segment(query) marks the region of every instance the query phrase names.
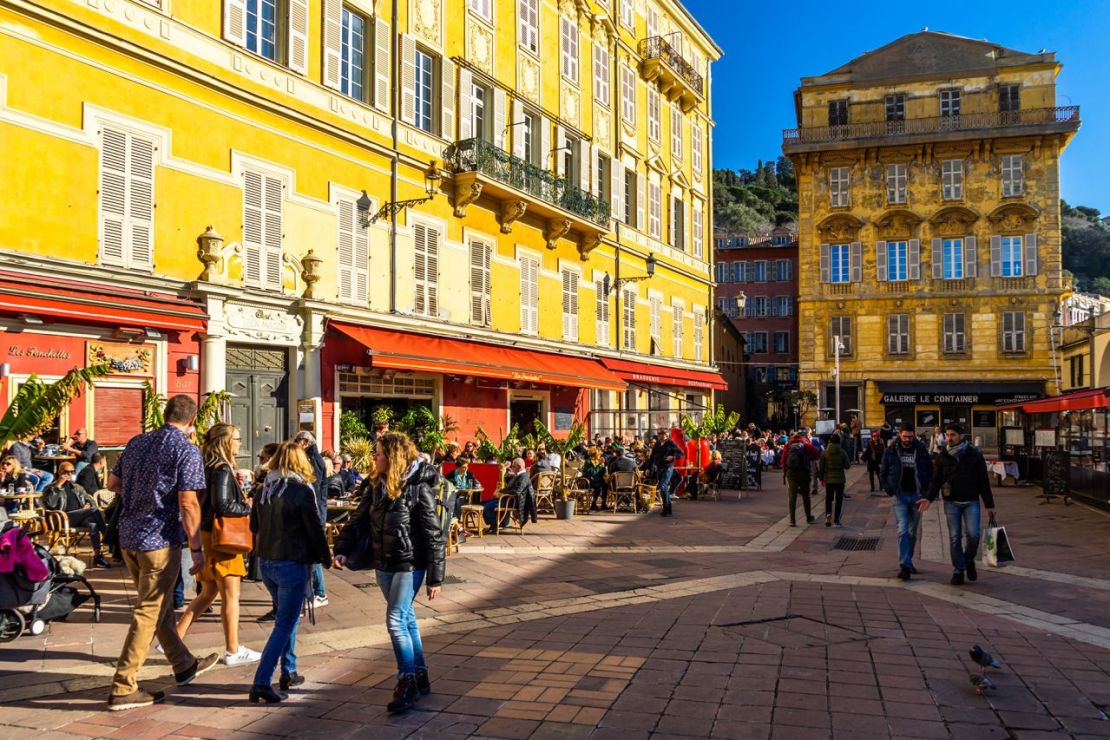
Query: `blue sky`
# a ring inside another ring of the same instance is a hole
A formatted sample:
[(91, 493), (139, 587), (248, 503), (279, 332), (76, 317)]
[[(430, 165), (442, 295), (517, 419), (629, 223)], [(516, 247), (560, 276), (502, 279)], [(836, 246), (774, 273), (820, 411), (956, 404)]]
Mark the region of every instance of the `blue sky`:
[(1110, 101), (1106, 92), (1110, 71), (1110, 0), (1006, 0), (932, 0), (916, 3), (858, 2), (833, 3), (804, 0), (741, 3), (734, 0), (684, 0), (686, 6), (724, 50), (724, 58), (714, 66), (714, 166), (719, 167), (753, 167), (759, 159), (775, 158), (781, 151), (781, 129), (795, 126), (792, 94), (802, 76), (819, 75), (900, 36), (926, 28), (979, 38), (1023, 51), (1053, 50), (1063, 65), (1057, 88), (1058, 105), (1080, 105), (1082, 126), (1061, 160), (1061, 193), (1069, 203), (1093, 206), (1110, 215), (1110, 188), (1106, 174), (1110, 169)]

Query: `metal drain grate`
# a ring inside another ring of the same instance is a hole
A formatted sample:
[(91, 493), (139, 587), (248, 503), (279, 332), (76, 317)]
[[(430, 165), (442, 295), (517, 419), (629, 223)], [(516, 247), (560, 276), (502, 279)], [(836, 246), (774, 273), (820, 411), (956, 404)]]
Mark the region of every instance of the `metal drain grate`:
[(842, 536), (836, 540), (832, 549), (848, 551), (876, 551), (878, 547), (880, 537), (854, 537)]

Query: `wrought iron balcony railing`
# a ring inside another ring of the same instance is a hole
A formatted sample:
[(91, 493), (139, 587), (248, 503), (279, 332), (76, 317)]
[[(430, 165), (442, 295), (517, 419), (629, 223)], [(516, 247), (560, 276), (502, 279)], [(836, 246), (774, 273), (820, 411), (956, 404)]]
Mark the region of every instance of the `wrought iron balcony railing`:
[(662, 37), (656, 36), (640, 40), (638, 48), (640, 57), (644, 59), (660, 59), (700, 96), (704, 96), (703, 76), (688, 62)]
[(475, 172), (489, 177), (546, 203), (555, 206), (606, 228), (610, 218), (611, 205), (574, 185), (565, 178), (556, 177), (547, 171), (510, 154), (479, 137), (458, 141), (446, 148), (444, 156), (445, 165), (453, 172)]
[(1080, 123), (1079, 106), (1027, 109), (1016, 111), (980, 113), (951, 116), (859, 123), (823, 127), (784, 129), (783, 134), (784, 145), (844, 141), (858, 139), (987, 129), (1060, 124), (1078, 127)]

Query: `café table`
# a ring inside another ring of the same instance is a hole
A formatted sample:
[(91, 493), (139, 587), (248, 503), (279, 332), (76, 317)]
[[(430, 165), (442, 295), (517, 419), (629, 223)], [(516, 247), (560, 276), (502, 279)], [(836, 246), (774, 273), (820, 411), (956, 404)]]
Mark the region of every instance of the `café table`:
[(54, 455), (37, 455), (33, 456), (33, 461), (37, 463), (42, 462), (50, 464), (50, 472), (56, 476), (58, 466), (61, 462), (68, 461), (72, 462), (76, 460), (76, 456), (71, 454), (58, 454)]
[(0, 494), (0, 498), (7, 500), (19, 502), (19, 512), (33, 512), (35, 500), (39, 498), (41, 494), (32, 492), (26, 493)]
[(467, 488), (456, 488), (456, 497), (463, 499), (463, 505), (481, 505), (481, 495), (485, 489), (480, 486)]

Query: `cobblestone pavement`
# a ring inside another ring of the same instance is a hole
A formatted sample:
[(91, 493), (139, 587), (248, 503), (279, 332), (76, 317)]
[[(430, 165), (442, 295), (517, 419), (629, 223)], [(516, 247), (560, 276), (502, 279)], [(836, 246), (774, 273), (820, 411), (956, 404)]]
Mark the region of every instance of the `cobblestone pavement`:
[[(887, 499), (870, 494), (858, 468), (852, 468), (842, 530), (823, 527), (823, 499), (815, 500), (818, 523), (791, 529), (785, 517), (785, 493), (776, 473), (766, 475), (764, 490), (675, 504), (675, 518), (605, 513), (559, 522), (547, 519), (518, 533), (472, 539), (450, 558), (443, 598), (417, 604), (435, 690), (410, 714), (391, 718), (383, 711), (394, 681), (392, 655), (382, 622), (383, 602), (367, 572), (329, 575), (329, 605), (301, 630), (297, 648), (308, 682), (279, 707), (262, 707), (245, 701), (253, 667), (219, 668), (183, 690), (169, 686), (167, 664), (153, 652), (141, 678), (170, 694), (162, 705), (120, 713), (104, 712), (108, 683), (128, 617), (128, 588), (118, 570), (92, 572), (106, 603), (104, 622), (93, 625), (85, 608), (39, 637), (24, 636), (0, 649), (0, 737), (201, 737), (365, 737), (636, 738), (640, 737), (817, 738), (955, 737), (962, 738), (1110, 737), (1110, 577), (1102, 572), (1110, 517), (1081, 505), (1040, 504), (1035, 487), (997, 488), (999, 517), (1013, 538), (1018, 562), (1000, 570), (981, 568), (978, 583), (950, 587), (946, 533), (940, 505), (931, 508), (923, 525), (917, 576), (907, 584), (895, 579), (897, 546)], [(977, 697), (969, 683), (967, 648), (979, 642), (1002, 660), (995, 693)], [(259, 584), (244, 584), (242, 641), (260, 650), (268, 631), (252, 620), (269, 607)], [(217, 614), (196, 624), (187, 641), (198, 654), (222, 645)], [(834, 549), (839, 537), (878, 538), (875, 552)]]

